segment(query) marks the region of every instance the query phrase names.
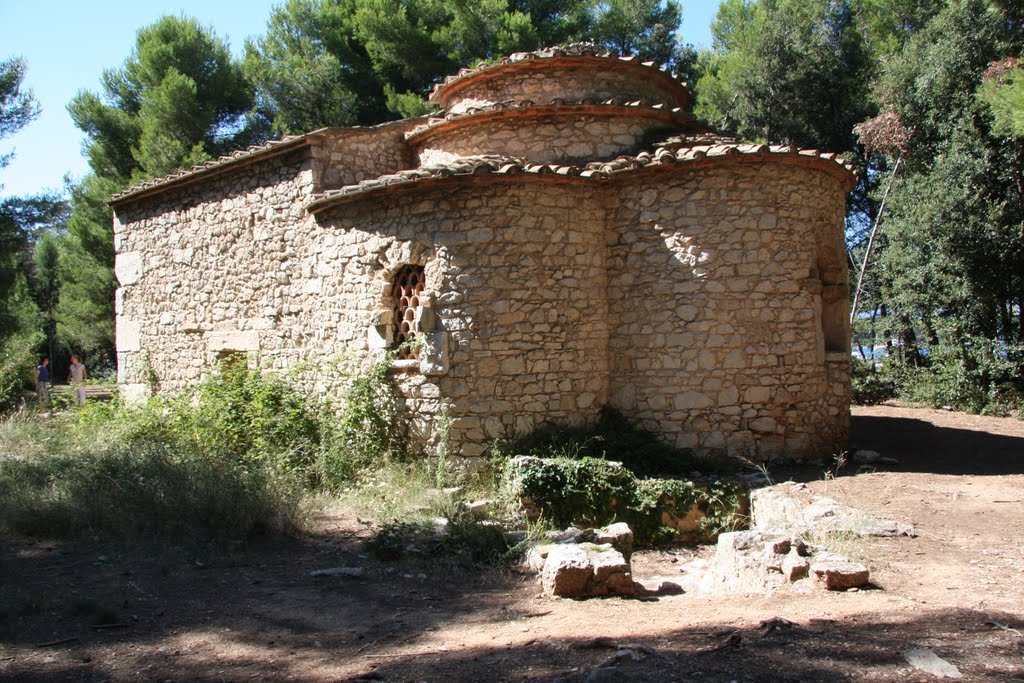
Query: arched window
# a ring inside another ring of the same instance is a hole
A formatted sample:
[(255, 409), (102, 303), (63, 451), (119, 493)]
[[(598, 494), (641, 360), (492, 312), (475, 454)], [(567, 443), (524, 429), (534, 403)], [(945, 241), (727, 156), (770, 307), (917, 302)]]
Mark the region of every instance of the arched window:
[(391, 297), (393, 316), (393, 342), (398, 348), (397, 358), (401, 360), (414, 359), (418, 357), (417, 351), (407, 342), (411, 342), (416, 338), (415, 323), (416, 307), (420, 305), (420, 295), (425, 287), (424, 265), (404, 265), (395, 273), (391, 289)]

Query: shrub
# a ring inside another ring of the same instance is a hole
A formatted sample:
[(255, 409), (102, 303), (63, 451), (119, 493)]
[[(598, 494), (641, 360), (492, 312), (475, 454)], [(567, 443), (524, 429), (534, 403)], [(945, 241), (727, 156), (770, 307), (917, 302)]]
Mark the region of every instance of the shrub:
[(581, 426), (545, 425), (528, 435), (496, 445), (495, 449), (499, 454), (514, 455), (524, 454), (540, 457), (561, 457), (575, 459), (587, 457), (602, 459), (609, 458), (622, 463), (632, 473), (644, 477), (685, 475), (695, 470), (718, 472), (722, 470), (721, 464), (696, 457), (692, 450), (676, 448), (666, 443), (657, 435), (636, 426), (618, 411), (606, 406), (602, 410), (597, 423)]
[(198, 387), (194, 398), (189, 394), (176, 401), (171, 412), (170, 427), (183, 436), (187, 435), (200, 449), (225, 450), (241, 461), (259, 462), (291, 472), (298, 472), (314, 481), (317, 455), (321, 441), (321, 420), (304, 395), (278, 377), (247, 368), (243, 363), (225, 363)]
[(895, 381), (872, 363), (864, 360), (854, 359), (851, 368), (851, 378), (853, 402), (858, 405), (876, 405), (896, 397), (898, 388)]
[(31, 352), (30, 345), (25, 343), (23, 339), (16, 337), (0, 348), (0, 412), (8, 412), (21, 406), (27, 398), (31, 398), (36, 361), (35, 357)]
[(401, 408), (395, 383), (389, 371), (390, 359), (374, 365), (364, 372), (357, 374), (337, 411), (325, 408), (323, 439), (320, 450), (319, 467), (321, 482), (327, 489), (337, 489), (354, 480), (360, 472), (393, 460), (403, 460), (407, 454), (406, 435), (401, 416)]
[[(506, 466), (505, 478), (511, 496), (525, 500), (534, 508), (532, 512), (560, 528), (570, 525), (601, 526), (618, 521), (628, 523), (639, 543), (682, 537), (694, 541), (711, 540), (724, 529), (734, 528), (743, 520), (746, 509), (746, 488), (737, 483), (713, 478), (698, 482), (675, 479), (639, 478), (621, 463), (595, 458), (514, 458)], [(664, 525), (665, 517), (682, 518), (696, 506), (704, 517), (696, 529), (680, 534)]]
[(900, 398), (934, 407), (950, 406), (971, 412), (994, 412), (998, 414), (1009, 414), (1022, 407), (1017, 401), (1024, 386), (1024, 349), (1017, 347), (1008, 348), (985, 339), (969, 338), (960, 348), (935, 347), (927, 356), (925, 365), (915, 368), (893, 364), (888, 370), (898, 378)]

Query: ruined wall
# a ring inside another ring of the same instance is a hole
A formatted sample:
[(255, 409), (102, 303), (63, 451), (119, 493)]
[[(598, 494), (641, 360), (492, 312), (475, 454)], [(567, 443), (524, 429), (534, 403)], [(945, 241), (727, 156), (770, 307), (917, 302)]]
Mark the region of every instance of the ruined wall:
[(410, 141), (417, 146), (419, 165), (428, 165), (448, 162), (459, 156), (501, 153), (509, 156), (526, 158), (539, 162), (586, 162), (611, 158), (627, 152), (636, 152), (652, 131), (665, 129), (667, 125), (663, 118), (646, 117), (636, 114), (630, 116), (617, 112), (612, 116), (589, 114), (578, 115), (569, 110), (546, 116), (530, 116), (528, 112), (513, 112), (499, 119), (488, 117), (477, 122), (470, 119), (459, 120), (457, 126), (425, 136), (421, 144), (415, 137)]
[(649, 174), (622, 185), (621, 204), (608, 232), (611, 383), (611, 404), (682, 447), (768, 459), (785, 453), (799, 457), (823, 457), (844, 444), (848, 425), (848, 353), (826, 348), (820, 275), (823, 254), (832, 253), (833, 277), (846, 277), (840, 250), (845, 196), (835, 178), (818, 170), (780, 163), (742, 164), (729, 163), (680, 174)]
[(414, 167), (412, 154), (404, 139), (404, 134), (414, 127), (424, 123), (422, 119), (408, 119), (366, 128), (334, 129), (326, 131), (323, 138), (312, 149), (314, 161), (313, 168), (316, 191), (335, 189), (409, 168)]
[(324, 239), (335, 238), (342, 247), (325, 269), (333, 274), (324, 281), (323, 293), (343, 293), (350, 305), (344, 318), (323, 326), (326, 334), (348, 335), (337, 344), (356, 343), (377, 311), (384, 309), (389, 277), (403, 263), (424, 264), (428, 297), (432, 297), (439, 329), (447, 334), (447, 373), (428, 376), (411, 367), (400, 375), (422, 440), (430, 438), (430, 424), (441, 400), (448, 402), (453, 450), (465, 456), (477, 456), (492, 439), (515, 432), (526, 432), (545, 421), (580, 423), (594, 418), (607, 399), (607, 311), (605, 289), (603, 228), (605, 213), (601, 197), (577, 183), (520, 177), (509, 181), (481, 184), (465, 179), (429, 193), (417, 192), (341, 206), (321, 218)]
[(680, 106), (676, 89), (670, 87), (650, 70), (644, 68), (642, 76), (637, 70), (616, 68), (613, 60), (601, 60), (594, 64), (557, 66), (543, 63), (542, 68), (511, 69), (491, 72), (485, 77), (462, 86), (455, 82), (451, 88), (455, 91), (447, 99), (447, 112), (460, 113), (473, 108), (489, 106), (499, 102), (530, 100), (539, 105), (548, 104), (557, 99), (568, 102), (591, 98), (598, 100), (620, 98), (628, 101), (641, 100), (673, 106)]

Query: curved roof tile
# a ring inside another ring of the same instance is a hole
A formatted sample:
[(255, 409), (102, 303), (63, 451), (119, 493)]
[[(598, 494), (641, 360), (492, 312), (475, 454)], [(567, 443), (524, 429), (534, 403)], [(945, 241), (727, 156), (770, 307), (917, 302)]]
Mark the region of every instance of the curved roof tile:
[(834, 154), (785, 146), (743, 143), (725, 137), (712, 135), (670, 137), (654, 150), (603, 162), (594, 162), (582, 167), (549, 163), (537, 163), (527, 159), (497, 155), (486, 155), (463, 157), (448, 162), (389, 175), (315, 195), (306, 207), (308, 212), (315, 214), (333, 205), (345, 203), (382, 191), (412, 187), (440, 179), (461, 176), (510, 176), (519, 174), (552, 175), (586, 180), (601, 179), (632, 172), (715, 159), (742, 161), (777, 156), (802, 158), (832, 165), (852, 181), (854, 170), (852, 165)]
[(685, 93), (686, 107), (691, 102), (688, 84), (671, 71), (651, 61), (642, 61), (634, 56), (621, 56), (615, 52), (606, 50), (592, 43), (582, 42), (540, 49), (535, 51), (515, 53), (493, 62), (480, 62), (473, 68), (464, 68), (435, 86), (428, 100), (430, 102), (440, 102), (445, 90), (465, 80), (475, 77), (480, 74), (510, 67), (521, 63), (547, 59), (579, 57), (590, 57), (609, 60), (624, 64), (631, 64), (653, 70), (664, 77), (668, 77), (670, 81)]
[(547, 112), (563, 108), (606, 108), (610, 111), (614, 109), (634, 109), (638, 112), (653, 110), (662, 116), (668, 115), (687, 122), (696, 123), (696, 119), (680, 107), (671, 107), (664, 103), (655, 103), (643, 100), (627, 100), (623, 98), (614, 98), (606, 100), (591, 98), (576, 100), (567, 100), (556, 98), (545, 104), (540, 104), (532, 100), (510, 100), (489, 105), (469, 108), (465, 112), (445, 113), (441, 116), (433, 116), (424, 123), (405, 133), (405, 139), (409, 140), (423, 135), (453, 122), (471, 120), (477, 117), (490, 115), (506, 111), (524, 112), (528, 111)]
[(307, 145), (328, 129), (320, 129), (307, 134), (286, 136), (278, 140), (273, 140), (261, 145), (255, 145), (194, 166), (188, 169), (183, 169), (166, 176), (135, 183), (124, 190), (111, 196), (107, 204), (115, 205), (133, 197), (143, 195), (178, 183), (185, 179), (189, 180), (219, 170), (223, 167), (241, 162), (268, 156)]

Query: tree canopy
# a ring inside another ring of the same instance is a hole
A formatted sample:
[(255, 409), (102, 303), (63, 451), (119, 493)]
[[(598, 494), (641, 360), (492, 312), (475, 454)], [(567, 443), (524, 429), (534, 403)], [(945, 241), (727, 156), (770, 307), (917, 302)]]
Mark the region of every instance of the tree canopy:
[(278, 133), (296, 133), (326, 126), (370, 124), (397, 117), (417, 115), (430, 111), (424, 100), (435, 83), (462, 67), (517, 52), (582, 40), (591, 40), (609, 49), (634, 54), (670, 65), (686, 58), (675, 38), (682, 14), (678, 3), (651, 0), (300, 0), (290, 0), (272, 13), (266, 34), (246, 45), (245, 73), (255, 86), (258, 108)]
[(242, 146), (263, 132), (258, 122), (248, 120), (253, 98), (240, 64), (233, 60), (225, 42), (190, 18), (167, 16), (138, 32), (134, 49), (121, 67), (103, 71), (101, 94), (82, 90), (67, 106), (74, 122), (87, 135), (86, 153), (94, 174), (124, 182), (168, 173), (178, 168)]

